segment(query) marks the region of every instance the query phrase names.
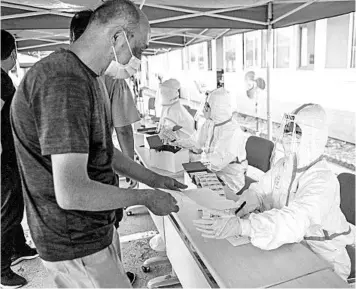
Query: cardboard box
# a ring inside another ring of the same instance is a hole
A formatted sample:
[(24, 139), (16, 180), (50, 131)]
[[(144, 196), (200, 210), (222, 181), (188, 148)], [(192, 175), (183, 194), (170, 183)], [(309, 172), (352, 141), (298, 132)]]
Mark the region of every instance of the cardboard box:
[(154, 149), (150, 149), (150, 165), (157, 168), (171, 172), (176, 173), (182, 171), (183, 169), (182, 163), (185, 163), (189, 161), (189, 151), (186, 149), (179, 149), (179, 150), (175, 152), (165, 150), (167, 149), (165, 148), (170, 146), (164, 146), (162, 149), (158, 150)]

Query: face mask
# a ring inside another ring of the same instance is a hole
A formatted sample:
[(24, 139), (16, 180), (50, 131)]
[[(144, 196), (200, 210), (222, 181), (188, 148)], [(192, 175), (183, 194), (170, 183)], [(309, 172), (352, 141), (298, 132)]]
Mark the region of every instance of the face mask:
[(206, 119), (210, 119), (211, 115), (211, 108), (208, 102), (206, 102), (204, 106), (203, 113), (203, 114)]
[(141, 62), (141, 60), (140, 60), (132, 54), (132, 51), (125, 32), (124, 33), (124, 34), (129, 50), (131, 54), (131, 57), (128, 63), (124, 65), (120, 64), (118, 61), (117, 55), (114, 46), (112, 46), (113, 52), (114, 52), (115, 60), (112, 60), (110, 64), (105, 72), (105, 74), (117, 79), (126, 79), (130, 77), (135, 74), (138, 70), (140, 66)]
[(285, 155), (288, 156), (292, 154), (293, 153), (297, 153), (300, 143), (300, 137), (296, 136), (293, 137), (292, 134), (285, 134), (282, 139), (282, 143)]

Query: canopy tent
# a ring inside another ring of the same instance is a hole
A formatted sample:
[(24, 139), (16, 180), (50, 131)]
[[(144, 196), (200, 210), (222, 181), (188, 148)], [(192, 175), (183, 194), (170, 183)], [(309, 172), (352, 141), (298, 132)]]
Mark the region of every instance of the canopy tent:
[[(142, 9), (149, 19), (152, 29), (152, 34), (149, 48), (145, 53), (149, 55), (155, 54), (160, 49), (165, 51), (183, 47), (200, 42), (246, 31), (260, 29), (268, 29), (267, 86), (267, 105), (268, 135), (271, 140), (272, 128), (270, 114), (270, 69), (273, 59), (271, 35), (271, 29), (288, 26), (340, 15), (355, 11), (355, 0), (234, 0), (144, 0), (138, 1), (133, 1)], [(11, 31), (16, 37), (19, 51), (38, 50), (51, 50), (67, 46), (69, 42), (69, 24), (74, 12), (90, 8), (94, 8), (103, 1), (97, 0), (6, 0), (1, 2), (1, 22), (2, 28)]]
[[(159, 48), (169, 49), (183, 47), (187, 45), (255, 29), (267, 29), (270, 23), (273, 28), (277, 28), (343, 14), (354, 11), (356, 2), (347, 0), (277, 0), (273, 1), (259, 0), (182, 0), (178, 1), (166, 0), (142, 0), (143, 2), (135, 1), (149, 18), (152, 29), (152, 39), (148, 53), (153, 53)], [(19, 50), (53, 50), (59, 47), (68, 46), (69, 34), (68, 30), (71, 18), (76, 11), (95, 7), (103, 1), (96, 0), (6, 0), (1, 2), (1, 20), (2, 28), (8, 30), (16, 35)], [(270, 20), (268, 16), (268, 3), (272, 3)], [(179, 2), (179, 6), (174, 3)]]

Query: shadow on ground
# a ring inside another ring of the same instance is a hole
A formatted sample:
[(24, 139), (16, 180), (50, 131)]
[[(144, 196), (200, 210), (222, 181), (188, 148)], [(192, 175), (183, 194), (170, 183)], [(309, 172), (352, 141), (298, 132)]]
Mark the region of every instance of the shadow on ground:
[[(151, 249), (149, 245), (149, 238), (143, 238), (121, 243), (121, 248), (124, 266), (126, 270), (137, 274), (137, 279), (133, 287), (136, 288), (145, 288), (148, 281), (155, 277), (169, 274), (171, 270), (171, 266), (168, 264), (157, 266), (152, 266), (150, 272), (144, 273), (141, 268), (144, 261), (149, 258), (155, 256), (164, 256), (165, 252), (157, 252)], [(41, 260), (39, 258), (29, 261), (24, 261), (11, 268), (17, 273), (26, 278), (29, 283), (22, 288), (53, 288), (53, 283), (49, 275), (43, 266)], [(129, 239), (132, 234), (151, 231), (157, 231), (150, 216), (144, 207), (143, 209), (136, 210), (133, 216), (125, 216), (120, 225), (119, 231), (121, 237), (125, 236)], [(30, 236), (26, 220), (24, 218), (23, 225), (28, 243), (33, 246)], [(178, 288), (181, 286), (173, 286)]]

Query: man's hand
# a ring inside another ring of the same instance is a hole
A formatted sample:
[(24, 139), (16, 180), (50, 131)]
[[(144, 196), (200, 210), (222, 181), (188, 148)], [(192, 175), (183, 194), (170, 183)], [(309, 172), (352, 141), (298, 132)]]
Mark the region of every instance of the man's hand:
[(179, 208), (177, 204), (177, 201), (171, 194), (164, 192), (160, 190), (148, 190), (150, 194), (146, 201), (145, 206), (154, 214), (160, 216), (164, 216), (169, 214), (173, 212), (178, 212)]
[(172, 178), (166, 176), (158, 175), (158, 173), (154, 179), (153, 178), (153, 183), (151, 186), (151, 187), (179, 191), (182, 189), (186, 189), (188, 187)]

